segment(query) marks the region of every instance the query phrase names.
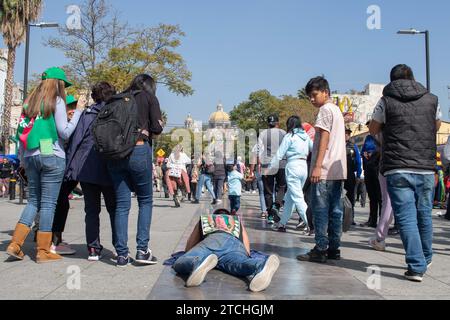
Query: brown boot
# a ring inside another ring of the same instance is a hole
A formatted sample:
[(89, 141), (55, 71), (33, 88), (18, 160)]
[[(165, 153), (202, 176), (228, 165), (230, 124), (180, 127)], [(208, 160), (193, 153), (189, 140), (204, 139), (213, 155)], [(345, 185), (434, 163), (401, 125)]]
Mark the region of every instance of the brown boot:
[(37, 254), (36, 259), (37, 263), (42, 263), (58, 261), (62, 259), (61, 255), (55, 254), (50, 252), (50, 248), (52, 243), (52, 232), (44, 232), (38, 231), (37, 236)]
[(19, 223), (16, 226), (11, 242), (8, 247), (7, 250), (7, 254), (17, 259), (22, 260), (23, 260), (24, 254), (22, 250), (22, 247), (31, 229), (27, 226), (23, 224)]

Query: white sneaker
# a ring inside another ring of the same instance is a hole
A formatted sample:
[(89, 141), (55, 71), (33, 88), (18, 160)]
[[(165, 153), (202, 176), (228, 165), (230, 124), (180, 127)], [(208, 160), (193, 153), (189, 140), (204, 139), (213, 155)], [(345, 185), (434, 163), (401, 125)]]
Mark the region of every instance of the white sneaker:
[(271, 255), (268, 259), (262, 271), (257, 274), (251, 281), (249, 287), (252, 292), (259, 292), (264, 290), (270, 285), (272, 278), (274, 274), (277, 270), (280, 264), (279, 258), (275, 255)]
[(223, 201), (219, 199), (217, 199), (216, 202), (216, 204), (221, 204)]
[(186, 282), (186, 287), (194, 287), (198, 286), (203, 282), (205, 278), (207, 273), (211, 270), (215, 268), (218, 262), (218, 258), (215, 254), (211, 254), (204, 260), (200, 266), (195, 269), (189, 277)]
[(376, 238), (370, 238), (369, 241), (369, 246), (373, 248), (375, 250), (380, 251), (384, 251), (386, 250), (386, 246), (385, 241), (383, 241), (379, 242)]
[(307, 226), (305, 222), (301, 221), (298, 225), (297, 223), (296, 229), (305, 229)]

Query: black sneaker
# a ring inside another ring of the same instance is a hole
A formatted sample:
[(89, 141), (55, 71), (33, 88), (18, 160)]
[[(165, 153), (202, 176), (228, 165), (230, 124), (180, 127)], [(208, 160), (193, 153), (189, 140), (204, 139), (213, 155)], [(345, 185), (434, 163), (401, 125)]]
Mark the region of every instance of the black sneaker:
[(118, 256), (116, 262), (116, 266), (119, 267), (124, 268), (131, 264), (132, 264), (132, 258), (129, 256), (126, 257), (122, 256)]
[(393, 236), (397, 235), (399, 234), (399, 230), (395, 227), (391, 228), (388, 231), (388, 235)]
[(416, 273), (408, 270), (404, 275), (406, 279), (415, 282), (422, 282), (423, 278), (423, 274), (421, 273)]
[(215, 198), (211, 203), (211, 205), (216, 205), (217, 204), (217, 200)]
[(88, 261), (99, 261), (101, 258), (101, 251), (94, 248), (90, 248), (89, 251)]
[(341, 254), (340, 250), (332, 250), (328, 249), (327, 252), (327, 259), (334, 260), (341, 260)]
[(276, 223), (280, 222), (281, 218), (279, 215), (279, 210), (275, 208), (272, 208), (270, 211), (270, 215), (272, 216), (275, 223)]
[(196, 199), (190, 202), (193, 204), (199, 204), (200, 203), (199, 200)]
[(287, 231), (285, 226), (278, 224), (277, 224), (273, 226), (272, 230), (277, 232), (286, 233)]
[(158, 262), (157, 258), (153, 256), (151, 250), (149, 249), (148, 248), (146, 252), (144, 251), (138, 250), (136, 254), (136, 258), (135, 260), (137, 263), (149, 265), (154, 265), (158, 263)]
[(301, 255), (297, 256), (297, 259), (301, 261), (305, 261), (322, 263), (326, 263), (327, 261), (327, 251), (324, 251), (318, 250), (316, 247), (306, 254)]

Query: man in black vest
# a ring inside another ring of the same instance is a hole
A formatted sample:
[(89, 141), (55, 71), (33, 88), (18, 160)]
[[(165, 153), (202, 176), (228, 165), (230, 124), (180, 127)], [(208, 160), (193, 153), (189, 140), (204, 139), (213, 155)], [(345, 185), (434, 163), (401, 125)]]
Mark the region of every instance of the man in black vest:
[(411, 68), (405, 65), (398, 65), (391, 70), (391, 82), (384, 90), (382, 98), (375, 108), (370, 128), (371, 135), (375, 135), (382, 131), (383, 143), (380, 173), (387, 177), (387, 185), (395, 217), (406, 253), (406, 262), (409, 270), (404, 274), (407, 280), (421, 282), (424, 274), (432, 263), (432, 242), (433, 234), (432, 217), (434, 182), (434, 168), (436, 160), (436, 135), (441, 123), (441, 113), (437, 97), (428, 92), (421, 84), (415, 81)]

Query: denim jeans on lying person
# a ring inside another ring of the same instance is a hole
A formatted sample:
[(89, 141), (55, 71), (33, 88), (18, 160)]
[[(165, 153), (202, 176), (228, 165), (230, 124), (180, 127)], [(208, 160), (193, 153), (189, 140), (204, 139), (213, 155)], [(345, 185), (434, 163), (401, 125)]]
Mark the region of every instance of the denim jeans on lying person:
[(433, 238), (432, 211), (433, 206), (434, 178), (434, 174), (420, 174), (398, 173), (387, 176), (387, 186), (395, 218), (406, 253), (406, 262), (410, 271), (418, 273), (425, 273), (427, 269), (427, 264), (431, 263), (433, 254), (432, 246)]
[(265, 263), (265, 259), (257, 259), (249, 257), (242, 242), (232, 235), (222, 232), (216, 232), (208, 236), (201, 242), (177, 260), (173, 267), (176, 272), (183, 275), (190, 275), (196, 268), (200, 266), (209, 255), (214, 254), (218, 257), (218, 263), (216, 268), (224, 272), (234, 276), (241, 277), (253, 276), (260, 272), (264, 267)]
[(112, 179), (116, 196), (116, 213), (115, 217), (116, 241), (115, 248), (119, 257), (120, 256), (126, 257), (130, 251), (127, 245), (128, 239), (128, 219), (131, 207), (131, 191), (136, 193), (139, 206), (137, 233), (136, 239), (137, 245), (137, 250), (147, 251), (150, 238), (150, 229), (152, 217), (153, 196), (152, 189), (152, 149), (147, 142), (143, 145), (134, 146), (134, 150), (129, 158), (108, 162), (108, 169)]
[(43, 232), (51, 232), (53, 223), (56, 205), (65, 170), (66, 163), (65, 159), (53, 155), (49, 156), (37, 155), (24, 158), (24, 165), (28, 179), (28, 202), (22, 213), (19, 223), (31, 227), (38, 212), (40, 213), (39, 230)]
[(340, 239), (342, 234), (343, 212), (343, 186), (344, 182), (339, 180), (333, 181), (329, 180), (327, 181), (323, 180), (318, 183), (311, 185), (311, 206), (315, 230), (315, 239), (316, 245), (319, 250), (324, 251), (328, 249), (333, 250), (338, 250), (340, 246)]

